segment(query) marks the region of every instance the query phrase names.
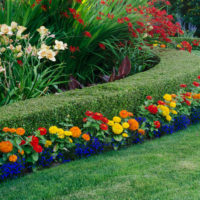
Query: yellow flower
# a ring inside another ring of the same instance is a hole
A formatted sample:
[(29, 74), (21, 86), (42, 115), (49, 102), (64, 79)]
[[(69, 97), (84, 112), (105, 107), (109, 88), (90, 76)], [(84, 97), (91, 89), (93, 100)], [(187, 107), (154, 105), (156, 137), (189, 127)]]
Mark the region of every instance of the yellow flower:
[(121, 122), (121, 118), (116, 116), (114, 118), (113, 116), (113, 121), (117, 123), (120, 123)]
[(167, 115), (166, 118), (166, 120), (170, 122), (172, 118), (170, 115)]
[(179, 45), (178, 43), (177, 48), (182, 48), (180, 44)]
[(64, 130), (60, 128), (57, 130), (57, 134), (58, 138), (63, 139), (65, 136)]
[(170, 94), (166, 94), (162, 97), (167, 101), (171, 101), (172, 100), (172, 96)]
[(70, 137), (69, 139), (69, 142), (72, 143), (73, 143), (73, 141)]
[(175, 108), (176, 107), (176, 103), (174, 102), (170, 102), (170, 107)]
[(125, 139), (126, 137), (127, 139), (128, 135), (127, 133), (123, 133), (122, 135)]
[(112, 127), (112, 129), (113, 133), (117, 134), (121, 134), (123, 132), (123, 128), (119, 123), (115, 123)]
[(168, 107), (167, 106), (159, 105), (158, 108), (162, 111), (162, 115), (165, 116), (169, 115), (170, 111)]
[(51, 126), (49, 129), (49, 133), (52, 134), (56, 134), (58, 130), (59, 129), (55, 126)]
[(52, 145), (52, 141), (48, 140), (46, 140), (45, 147), (47, 148)]
[(158, 44), (153, 44), (154, 47), (158, 46)]
[(124, 122), (122, 125), (124, 129), (130, 128), (128, 127), (130, 126), (129, 123), (125, 122)]
[(109, 120), (108, 124), (109, 126), (113, 126), (115, 124), (114, 121), (110, 120)]
[(177, 111), (175, 110), (171, 110), (171, 113), (177, 115)]
[(70, 131), (64, 131), (65, 136), (72, 136), (72, 132)]

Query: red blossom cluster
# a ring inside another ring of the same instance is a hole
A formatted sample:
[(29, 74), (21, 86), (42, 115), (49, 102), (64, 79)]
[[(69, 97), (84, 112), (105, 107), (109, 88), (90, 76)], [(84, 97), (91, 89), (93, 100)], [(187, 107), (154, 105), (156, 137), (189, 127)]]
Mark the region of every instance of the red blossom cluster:
[[(28, 136), (28, 138), (31, 138), (30, 144), (35, 152), (40, 153), (44, 150), (43, 149), (41, 145), (39, 145), (39, 141), (38, 137), (34, 136)], [(20, 144), (20, 146), (27, 144), (26, 143), (25, 139), (24, 141), (23, 139)]]
[(145, 108), (152, 114), (156, 114), (158, 111), (158, 110), (157, 106), (153, 105), (149, 105), (149, 106)]
[(83, 118), (83, 122), (87, 122), (88, 119), (86, 118), (89, 117), (90, 117), (95, 120), (98, 121), (102, 122), (100, 125), (100, 129), (103, 130), (108, 130), (108, 125), (106, 124), (110, 121), (104, 116), (103, 115), (103, 114), (96, 112), (95, 113), (91, 111), (86, 111), (85, 115), (88, 116), (85, 118)]

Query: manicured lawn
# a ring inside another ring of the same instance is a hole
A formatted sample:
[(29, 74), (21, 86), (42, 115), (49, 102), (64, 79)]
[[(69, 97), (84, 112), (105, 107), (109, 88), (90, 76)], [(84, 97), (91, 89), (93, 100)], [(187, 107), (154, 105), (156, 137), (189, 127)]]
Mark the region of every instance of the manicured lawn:
[(200, 194), (199, 190), (200, 186), (200, 125), (188, 127), (188, 129), (183, 131), (151, 141), (146, 142), (145, 144), (133, 146), (116, 152), (110, 152), (69, 163), (56, 167), (40, 171), (15, 180), (10, 181), (0, 184), (0, 199), (11, 200), (91, 200), (156, 200), (195, 200), (200, 199)]

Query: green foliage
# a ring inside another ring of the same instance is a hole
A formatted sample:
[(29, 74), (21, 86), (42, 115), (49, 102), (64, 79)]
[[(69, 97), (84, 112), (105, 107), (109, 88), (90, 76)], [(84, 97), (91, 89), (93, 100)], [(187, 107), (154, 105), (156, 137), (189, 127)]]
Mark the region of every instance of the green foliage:
[(160, 54), (161, 58), (161, 62), (153, 68), (147, 71), (129, 77), (122, 80), (87, 88), (80, 90), (71, 91), (55, 95), (49, 95), (44, 97), (23, 101), (6, 106), (0, 108), (1, 117), (0, 118), (0, 122), (1, 126), (16, 127), (23, 126), (27, 131), (34, 130), (41, 126), (47, 127), (58, 124), (59, 122), (64, 120), (69, 113), (71, 117), (74, 125), (78, 125), (82, 123), (82, 119), (86, 110), (101, 112), (110, 118), (121, 110), (124, 109), (131, 111), (136, 112), (140, 105), (142, 105), (146, 96), (149, 95), (153, 96), (155, 100), (161, 98), (164, 93), (174, 93), (179, 90), (179, 84), (185, 83), (186, 84), (190, 84), (195, 77), (200, 74), (200, 59), (198, 56), (192, 55), (185, 51), (167, 50), (163, 50)]
[[(200, 15), (200, 11), (199, 13), (200, 7), (199, 0), (170, 0), (170, 1), (172, 5), (169, 10), (169, 12), (174, 14), (175, 16), (180, 15), (184, 22), (185, 23), (188, 25), (188, 23), (190, 23), (198, 27), (196, 34), (198, 36), (200, 36), (200, 23), (199, 19)], [(188, 28), (187, 25), (186, 28)]]

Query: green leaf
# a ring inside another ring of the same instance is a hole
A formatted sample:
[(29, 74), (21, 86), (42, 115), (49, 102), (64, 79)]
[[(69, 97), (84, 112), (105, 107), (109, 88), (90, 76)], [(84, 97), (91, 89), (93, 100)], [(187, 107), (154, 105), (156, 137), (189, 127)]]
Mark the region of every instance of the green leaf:
[(39, 158), (39, 154), (35, 152), (36, 153), (32, 154), (32, 157), (33, 161), (37, 162)]
[(123, 137), (120, 135), (112, 137), (114, 138), (114, 140), (119, 142), (122, 141)]

